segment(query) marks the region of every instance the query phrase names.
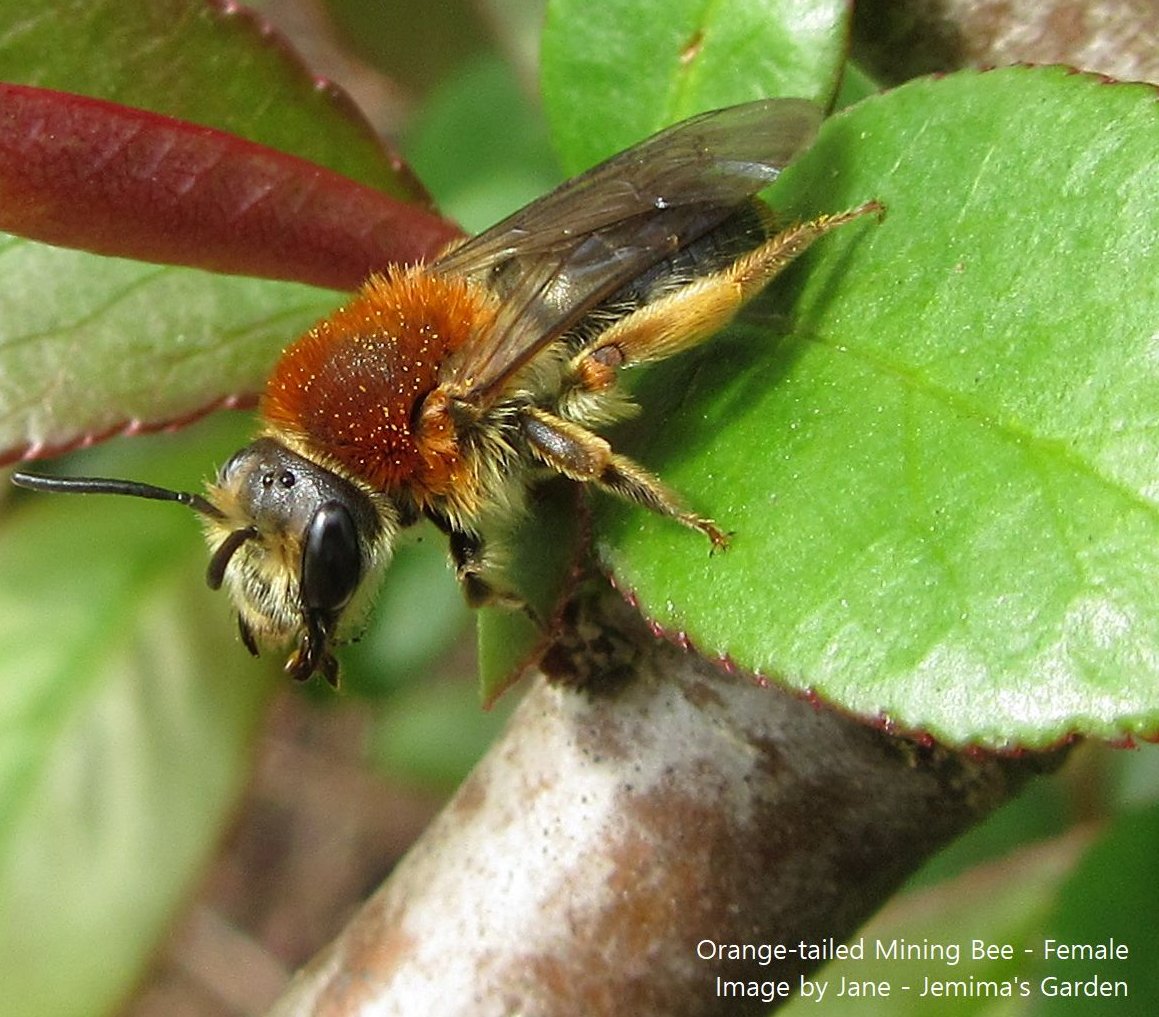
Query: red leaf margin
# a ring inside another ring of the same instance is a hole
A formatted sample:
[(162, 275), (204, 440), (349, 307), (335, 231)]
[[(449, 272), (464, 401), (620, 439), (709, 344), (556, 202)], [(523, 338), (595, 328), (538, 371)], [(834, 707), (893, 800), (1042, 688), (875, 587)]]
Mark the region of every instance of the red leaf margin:
[(371, 272), (431, 257), (463, 233), (456, 225), (425, 209), (399, 201), (316, 164), (212, 128), (94, 98), (28, 86), (0, 83), (0, 230), (47, 243), (97, 253), (234, 274), (301, 282), (339, 290), (354, 290)]

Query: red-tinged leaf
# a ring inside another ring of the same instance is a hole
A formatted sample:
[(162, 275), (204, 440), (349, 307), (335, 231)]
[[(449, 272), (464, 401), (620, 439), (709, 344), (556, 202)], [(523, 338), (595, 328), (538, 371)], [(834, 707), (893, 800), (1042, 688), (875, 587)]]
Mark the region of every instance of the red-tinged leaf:
[(304, 158), (402, 200), (423, 205), (428, 200), (425, 190), (347, 94), (333, 84), (315, 76), (289, 42), (258, 13), (232, 0), (150, 0), (147, 4), (113, 0), (0, 0), (0, 67), (4, 81), (84, 95), (202, 124)]
[(105, 254), (229, 273), (290, 280), (345, 290), (353, 289), (373, 270), (430, 256), (460, 234), (456, 226), (428, 211), (398, 201), (315, 164), (206, 127), (94, 99), (43, 89), (0, 83), (0, 229), (45, 242)]

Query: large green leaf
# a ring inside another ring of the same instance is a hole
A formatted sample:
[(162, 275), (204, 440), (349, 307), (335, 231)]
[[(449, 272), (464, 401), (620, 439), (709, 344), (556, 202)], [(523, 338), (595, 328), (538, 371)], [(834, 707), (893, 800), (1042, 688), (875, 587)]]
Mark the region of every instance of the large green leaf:
[[(205, 863), (244, 784), (254, 730), (271, 685), (271, 669), (256, 666), (238, 643), (225, 599), (204, 587), (204, 548), (189, 512), (119, 499), (29, 499), (6, 514), (0, 526), (0, 975), (6, 1016), (105, 1013), (130, 990)], [(166, 441), (179, 454), (186, 444)], [(178, 461), (173, 476), (189, 467)]]
[(1112, 84), (1059, 69), (1017, 68), (918, 81), (850, 108), (827, 122), (815, 147), (786, 172), (772, 192), (773, 202), (794, 217), (839, 210), (876, 197), (889, 209), (883, 224), (865, 218), (824, 239), (771, 289), (768, 305), (794, 322), (780, 340), (751, 328), (719, 337), (699, 354), (649, 371), (640, 392), (647, 414), (619, 440), (736, 536), (729, 551), (709, 558), (703, 539), (645, 513), (604, 504), (601, 552), (609, 568), (661, 626), (701, 648), (867, 715), (957, 742), (1042, 746), (1077, 731), (1106, 737), (1155, 732), (1159, 718), (1159, 612), (1153, 590), (1159, 564), (1158, 360), (1154, 355), (1159, 299), (1154, 257), (1159, 231), (1159, 184), (1154, 162), (1159, 112), (1151, 87)]
[(801, 96), (828, 106), (837, 88), (847, 41), (849, 5), (841, 0), (725, 0), (709, 4), (702, 0), (609, 0), (598, 4), (577, 0), (551, 0), (542, 43), (542, 83), (545, 105), (564, 167), (574, 173), (676, 121), (701, 111), (768, 96)]

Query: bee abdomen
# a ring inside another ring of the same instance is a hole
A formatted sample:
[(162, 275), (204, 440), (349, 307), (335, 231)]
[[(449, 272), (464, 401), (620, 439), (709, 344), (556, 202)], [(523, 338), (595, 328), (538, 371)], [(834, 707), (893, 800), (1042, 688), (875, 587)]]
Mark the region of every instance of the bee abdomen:
[(581, 347), (616, 321), (674, 290), (723, 270), (767, 240), (775, 231), (773, 213), (764, 202), (754, 198), (742, 204), (720, 224), (660, 261), (599, 305), (582, 320), (573, 332), (579, 339), (576, 347)]

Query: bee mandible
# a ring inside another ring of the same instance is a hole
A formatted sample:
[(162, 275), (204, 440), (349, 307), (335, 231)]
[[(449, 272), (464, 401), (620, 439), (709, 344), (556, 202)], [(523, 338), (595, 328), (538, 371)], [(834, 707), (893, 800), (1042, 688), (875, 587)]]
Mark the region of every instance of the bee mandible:
[(484, 536), (517, 510), (535, 473), (555, 473), (608, 492), (702, 532), (716, 549), (725, 545), (727, 534), (639, 464), (614, 450), (594, 429), (629, 415), (635, 409), (617, 382), (620, 370), (671, 356), (697, 345), (725, 326), (783, 267), (827, 231), (880, 207), (876, 202), (779, 229), (768, 206), (755, 196), (814, 138), (821, 113), (804, 99), (772, 99), (712, 111), (675, 125), (574, 178), (488, 230), (442, 253), (435, 261), (374, 274), (351, 300), (285, 349), (269, 377), (260, 404), (261, 426), (256, 440), (233, 455), (202, 496), (127, 480), (14, 474), (16, 484), (42, 491), (116, 494), (178, 502), (200, 514), (211, 555), (206, 578), (211, 588), (226, 587), (237, 610), (240, 639), (250, 651), (293, 645), (285, 670), (298, 681), (319, 673), (333, 686), (339, 675), (334, 649), (364, 614), (402, 529), (426, 518), (447, 535), (455, 571), (469, 604), (518, 599), (501, 581)]

